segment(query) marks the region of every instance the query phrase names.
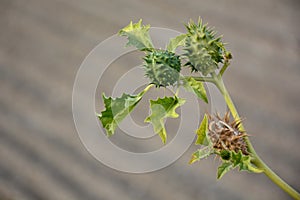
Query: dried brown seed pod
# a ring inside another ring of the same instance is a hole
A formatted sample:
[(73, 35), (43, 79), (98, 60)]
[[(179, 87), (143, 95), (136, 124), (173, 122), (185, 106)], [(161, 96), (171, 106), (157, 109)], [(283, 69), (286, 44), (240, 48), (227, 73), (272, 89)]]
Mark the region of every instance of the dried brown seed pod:
[(213, 144), (213, 146), (216, 150), (221, 151), (225, 150), (234, 151), (237, 153), (240, 149), (244, 155), (249, 155), (249, 153), (247, 149), (247, 146), (244, 140), (244, 136), (249, 136), (244, 132), (239, 130), (239, 126), (242, 120), (239, 120), (241, 119), (231, 121), (230, 118), (230, 113), (228, 112), (223, 116), (225, 117), (221, 117), (218, 113), (214, 115), (209, 115), (209, 122), (208, 131), (209, 129), (208, 135), (210, 138)]

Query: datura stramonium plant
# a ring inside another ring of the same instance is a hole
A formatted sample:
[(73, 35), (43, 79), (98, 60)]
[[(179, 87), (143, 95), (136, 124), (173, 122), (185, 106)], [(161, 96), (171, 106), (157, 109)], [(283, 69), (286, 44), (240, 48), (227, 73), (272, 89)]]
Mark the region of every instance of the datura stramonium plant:
[[(193, 153), (190, 163), (194, 163), (211, 155), (217, 155), (220, 159), (222, 164), (218, 167), (217, 176), (218, 179), (232, 169), (237, 168), (240, 170), (256, 173), (264, 173), (275, 183), (295, 199), (300, 199), (299, 193), (285, 182), (266, 165), (256, 153), (243, 126), (242, 122), (227, 90), (224, 84), (222, 77), (229, 65), (232, 58), (231, 53), (226, 49), (221, 37), (218, 37), (215, 31), (202, 22), (200, 18), (196, 23), (191, 20), (186, 26), (187, 32), (171, 39), (165, 49), (156, 49), (153, 45), (149, 32), (150, 25), (143, 25), (141, 20), (137, 23), (131, 23), (119, 31), (119, 35), (127, 37), (128, 41), (127, 46), (133, 46), (145, 53), (143, 60), (143, 66), (145, 74), (149, 81), (149, 85), (139, 93), (134, 95), (124, 93), (121, 97), (114, 98), (103, 95), (105, 109), (98, 116), (103, 126), (106, 130), (108, 136), (113, 135), (118, 125), (135, 107), (139, 103), (143, 96), (151, 87), (155, 86), (156, 88), (167, 87), (177, 88), (177, 92), (172, 96), (150, 100), (150, 106), (151, 113), (145, 120), (146, 123), (151, 123), (155, 132), (159, 135), (164, 144), (167, 140), (167, 134), (164, 123), (165, 119), (170, 118), (176, 118), (179, 116), (176, 109), (186, 102), (183, 98), (178, 97), (178, 91), (182, 88), (193, 93), (200, 99), (208, 103), (204, 82), (208, 82), (213, 83), (224, 97), (228, 107), (229, 111), (222, 117), (218, 114), (213, 115), (209, 114), (205, 114), (201, 122), (199, 127), (196, 131), (197, 137), (195, 144), (201, 147)], [(185, 76), (180, 74), (182, 67), (189, 67), (191, 72), (191, 76)], [(183, 53), (178, 55), (175, 51), (178, 47), (182, 47)]]

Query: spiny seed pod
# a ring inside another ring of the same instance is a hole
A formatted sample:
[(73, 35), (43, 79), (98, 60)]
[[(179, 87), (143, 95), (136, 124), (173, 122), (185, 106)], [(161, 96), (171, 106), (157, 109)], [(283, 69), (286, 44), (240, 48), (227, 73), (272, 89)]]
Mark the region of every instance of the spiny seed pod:
[(209, 120), (210, 120), (208, 128), (209, 130), (208, 134), (213, 144), (214, 149), (220, 152), (221, 157), (227, 158), (228, 155), (225, 153), (229, 151), (235, 151), (237, 154), (241, 149), (241, 152), (245, 155), (249, 155), (249, 151), (248, 153), (246, 142), (245, 144), (244, 137), (248, 135), (246, 133), (239, 130), (239, 126), (241, 122), (241, 120), (235, 120), (231, 122), (230, 121), (230, 115), (228, 111), (222, 119), (218, 114), (214, 116), (209, 116)]
[(156, 85), (156, 87), (166, 87), (171, 85), (172, 87), (179, 79), (179, 73), (181, 69), (181, 64), (179, 56), (178, 56), (171, 52), (164, 50), (155, 50), (153, 51), (148, 53), (144, 58), (145, 75), (150, 79), (151, 83)]
[(225, 49), (223, 44), (221, 41), (221, 37), (215, 38), (216, 32), (206, 26), (202, 24), (202, 20), (200, 18), (196, 25), (192, 20), (186, 25), (187, 31), (188, 29), (187, 37), (185, 41), (185, 51), (184, 55), (188, 60), (187, 65), (191, 67), (192, 71), (201, 72), (205, 76), (214, 71), (218, 68), (218, 64), (223, 62), (224, 53)]

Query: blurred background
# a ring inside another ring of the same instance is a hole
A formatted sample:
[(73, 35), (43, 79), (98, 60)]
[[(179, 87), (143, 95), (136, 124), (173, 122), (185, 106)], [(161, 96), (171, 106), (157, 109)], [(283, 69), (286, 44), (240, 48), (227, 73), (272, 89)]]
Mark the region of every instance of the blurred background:
[(257, 151), (268, 165), (285, 180), (300, 191), (300, 144), (300, 65), (300, 3), (296, 0), (285, 0), (219, 1), (151, 0), (116, 0), (112, 1), (100, 0), (0, 0), (0, 184), (0, 199), (22, 199), (26, 200), (45, 199), (78, 199), (92, 200), (96, 199), (149, 200), (171, 199), (176, 200), (225, 199), (291, 199), (263, 174), (233, 173), (226, 174), (222, 180), (216, 181), (216, 172), (218, 161), (211, 158), (206, 161), (192, 165), (187, 164), (191, 154), (197, 148), (191, 147), (175, 164), (156, 172), (137, 175), (123, 173), (110, 169), (93, 158), (82, 145), (75, 129), (72, 116), (72, 89), (77, 70), (87, 54), (99, 43), (117, 32), (132, 20), (136, 21), (141, 18), (148, 24), (158, 27), (163, 27), (185, 32), (183, 24), (190, 19), (197, 20), (199, 15), (224, 36), (223, 40), (229, 43), (227, 48), (232, 51), (234, 58), (232, 64), (225, 74), (225, 82), (242, 116), (246, 118), (246, 128)]

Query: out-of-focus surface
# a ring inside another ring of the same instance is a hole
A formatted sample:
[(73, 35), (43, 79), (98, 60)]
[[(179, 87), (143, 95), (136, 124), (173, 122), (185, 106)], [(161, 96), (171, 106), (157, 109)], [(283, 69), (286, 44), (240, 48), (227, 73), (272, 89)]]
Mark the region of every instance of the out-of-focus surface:
[(149, 1), (129, 0), (104, 1), (88, 0), (84, 1), (70, 0), (1, 0), (0, 5), (0, 193), (0, 199), (87, 199), (116, 199), (129, 200), (142, 199), (146, 200), (175, 199), (182, 200), (199, 199), (289, 199), (289, 197), (263, 175), (229, 172), (221, 181), (216, 181), (215, 175), (218, 162), (210, 159), (200, 164), (188, 165), (189, 156), (196, 147), (191, 148), (175, 164), (157, 172), (138, 175), (120, 173), (104, 166), (89, 155), (79, 140), (73, 123), (71, 105), (72, 88), (76, 73), (82, 61), (92, 48), (127, 24), (132, 20), (136, 21), (141, 18), (153, 26), (169, 28), (184, 32), (183, 24), (191, 18), (196, 20), (200, 16), (224, 35), (224, 41), (229, 43), (228, 48), (232, 51), (234, 59), (225, 76), (225, 81), (242, 116), (246, 117), (246, 126), (256, 149), (263, 159), (292, 186), (300, 190), (300, 148), (298, 143), (300, 138), (300, 46), (299, 13), (300, 3), (296, 0), (281, 1), (277, 0), (229, 1), (187, 1), (181, 0)]

